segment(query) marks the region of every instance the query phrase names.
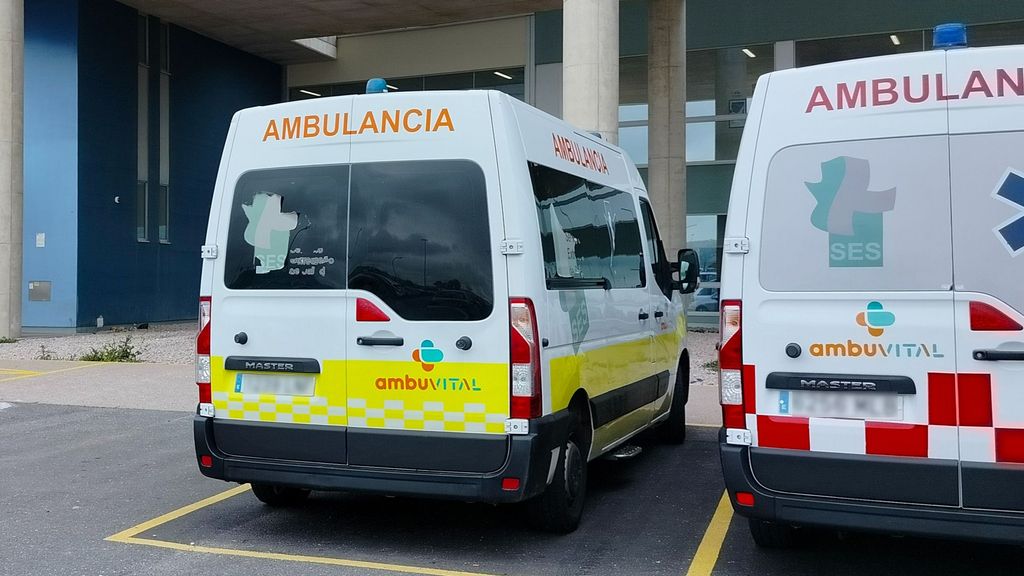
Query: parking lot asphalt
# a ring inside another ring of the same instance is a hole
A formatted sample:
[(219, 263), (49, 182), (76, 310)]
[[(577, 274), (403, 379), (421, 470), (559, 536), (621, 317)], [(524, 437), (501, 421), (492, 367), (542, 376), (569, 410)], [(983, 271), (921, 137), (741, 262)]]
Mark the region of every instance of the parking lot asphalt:
[[(686, 445), (674, 447), (643, 439), (644, 453), (629, 462), (596, 462), (591, 468), (588, 502), (581, 528), (571, 535), (557, 536), (529, 531), (520, 508), (362, 495), (315, 493), (303, 507), (273, 510), (259, 503), (247, 489), (202, 477), (194, 463), (189, 412), (21, 403), (7, 401), (0, 381), (0, 400), (11, 403), (0, 414), (0, 575), (177, 575), (412, 574), (611, 575), (713, 574), (718, 575), (853, 575), (1020, 574), (1024, 565), (1024, 549), (1017, 547), (868, 535), (839, 535), (830, 531), (806, 530), (797, 549), (764, 552), (754, 546), (744, 521), (724, 507), (716, 514), (722, 491), (715, 429), (692, 427)], [(717, 526), (725, 533), (720, 546), (713, 535)]]

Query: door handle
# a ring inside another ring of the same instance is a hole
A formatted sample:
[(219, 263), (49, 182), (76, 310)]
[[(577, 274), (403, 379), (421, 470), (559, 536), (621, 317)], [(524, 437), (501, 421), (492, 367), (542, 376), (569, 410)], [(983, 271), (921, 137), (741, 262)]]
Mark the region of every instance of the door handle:
[(1024, 351), (1001, 350), (995, 349), (979, 349), (973, 351), (972, 355), (975, 360), (982, 361), (1024, 361)]
[(659, 310), (658, 310), (654, 312), (654, 317), (656, 318), (660, 318), (664, 316), (664, 312)]
[(641, 310), (638, 316), (639, 320), (646, 320), (650, 317), (648, 313)]
[(372, 337), (364, 336), (362, 337), (357, 337), (356, 342), (358, 345), (365, 346), (404, 346), (404, 339), (401, 337)]

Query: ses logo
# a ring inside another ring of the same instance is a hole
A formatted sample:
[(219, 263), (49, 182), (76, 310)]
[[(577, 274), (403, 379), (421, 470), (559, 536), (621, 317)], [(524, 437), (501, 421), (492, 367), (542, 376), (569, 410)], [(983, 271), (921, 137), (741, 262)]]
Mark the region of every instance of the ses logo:
[(814, 227), (828, 233), (829, 267), (883, 267), (883, 214), (894, 209), (896, 188), (879, 191), (868, 190), (870, 179), (870, 165), (867, 160), (844, 156), (840, 156), (821, 164), (821, 181), (804, 183), (817, 202), (811, 216), (811, 222)]
[[(944, 356), (936, 343), (914, 342), (859, 342), (848, 338), (846, 342), (824, 343), (812, 343), (809, 348), (810, 354), (815, 357), (835, 357), (856, 358), (869, 357), (922, 358), (943, 358)], [(897, 317), (893, 312), (886, 310), (880, 301), (872, 301), (867, 304), (865, 308), (856, 314), (855, 323), (865, 328), (870, 336), (878, 338), (884, 335), (885, 329), (894, 325)]]
[[(459, 392), (469, 393), (482, 391), (475, 377), (465, 378), (455, 375), (447, 375), (443, 377), (433, 377), (412, 376), (407, 373), (403, 376), (393, 377), (380, 377), (375, 379), (375, 387), (379, 390), (389, 390)], [(432, 372), (436, 366), (444, 360), (444, 352), (435, 346), (431, 340), (423, 340), (418, 348), (413, 350), (412, 359), (419, 364), (424, 372)]]

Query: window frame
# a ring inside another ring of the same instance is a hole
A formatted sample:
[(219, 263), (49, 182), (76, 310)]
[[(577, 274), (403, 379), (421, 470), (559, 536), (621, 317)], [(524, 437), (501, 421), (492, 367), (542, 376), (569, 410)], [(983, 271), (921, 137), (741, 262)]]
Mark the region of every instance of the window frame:
[[(650, 260), (650, 266), (655, 282), (667, 298), (672, 299), (673, 283), (670, 262), (667, 256), (654, 213), (653, 207), (648, 199), (638, 195), (640, 206), (640, 212), (645, 224), (645, 231), (649, 220), (650, 227), (653, 234), (652, 247), (656, 253), (651, 257), (657, 257), (658, 261)], [(648, 240), (645, 233), (644, 241)]]

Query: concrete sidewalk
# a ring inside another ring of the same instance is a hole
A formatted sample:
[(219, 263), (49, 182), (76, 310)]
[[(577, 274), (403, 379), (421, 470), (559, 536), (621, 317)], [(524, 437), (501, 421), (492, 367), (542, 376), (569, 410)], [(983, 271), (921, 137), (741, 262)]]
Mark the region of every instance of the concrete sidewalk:
[(197, 392), (194, 376), (194, 367), (190, 365), (143, 363), (117, 363), (34, 360), (0, 360), (0, 401), (16, 403), (35, 403), (118, 408), (182, 411), (194, 412), (197, 399)]
[[(70, 361), (25, 360), (0, 360), (0, 401), (16, 403), (34, 403), (115, 408), (185, 411), (194, 412), (198, 395), (194, 378), (194, 367), (190, 365), (144, 363), (113, 363)], [(721, 419), (717, 386), (692, 384), (687, 409), (687, 423), (697, 425), (720, 425)]]

